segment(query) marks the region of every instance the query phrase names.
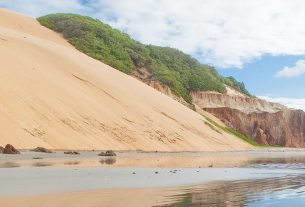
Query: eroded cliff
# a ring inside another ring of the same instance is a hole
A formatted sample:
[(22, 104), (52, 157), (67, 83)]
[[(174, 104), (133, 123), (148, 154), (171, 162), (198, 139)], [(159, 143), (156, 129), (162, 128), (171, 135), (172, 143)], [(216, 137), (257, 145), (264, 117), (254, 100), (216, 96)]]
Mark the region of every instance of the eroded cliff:
[(280, 104), (269, 102), (265, 100), (254, 97), (245, 96), (240, 94), (235, 94), (229, 87), (228, 91), (232, 94), (224, 94), (213, 92), (193, 92), (191, 93), (193, 100), (194, 104), (198, 105), (201, 108), (221, 108), (226, 107), (239, 110), (246, 113), (255, 112), (266, 112), (273, 113), (282, 110), (286, 110), (287, 108)]
[(211, 113), (222, 120), (226, 125), (233, 128), (243, 134), (249, 137), (254, 139), (257, 143), (267, 145), (278, 145), (288, 147), (305, 147), (305, 113), (300, 110), (283, 110), (276, 112), (272, 113), (268, 112), (254, 112), (246, 113), (239, 110), (226, 107), (220, 108), (206, 108), (205, 110)]
[(292, 110), (280, 104), (270, 102), (258, 98), (231, 94), (222, 94), (211, 92), (193, 92), (192, 95), (194, 103), (200, 108), (211, 113), (222, 121), (228, 126), (251, 138), (260, 144), (267, 145), (277, 145), (289, 147), (305, 147), (305, 113), (301, 110)]

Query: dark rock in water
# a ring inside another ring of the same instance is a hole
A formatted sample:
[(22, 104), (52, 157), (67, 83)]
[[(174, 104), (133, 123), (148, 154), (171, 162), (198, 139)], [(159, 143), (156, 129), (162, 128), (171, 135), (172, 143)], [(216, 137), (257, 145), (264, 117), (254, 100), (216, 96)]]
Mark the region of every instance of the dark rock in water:
[(3, 154), (20, 154), (20, 152), (13, 146), (9, 144), (7, 144), (4, 149), (3, 152)]
[(80, 153), (76, 151), (65, 151), (64, 154), (76, 155), (80, 155)]
[(98, 155), (101, 156), (116, 156), (116, 153), (114, 151), (110, 150), (109, 150), (105, 152), (102, 152)]
[(43, 147), (37, 147), (34, 149), (30, 151), (32, 151), (36, 152), (49, 153), (53, 153), (53, 151), (45, 148)]
[(2, 154), (4, 150), (4, 149), (1, 145), (0, 147), (0, 153)]

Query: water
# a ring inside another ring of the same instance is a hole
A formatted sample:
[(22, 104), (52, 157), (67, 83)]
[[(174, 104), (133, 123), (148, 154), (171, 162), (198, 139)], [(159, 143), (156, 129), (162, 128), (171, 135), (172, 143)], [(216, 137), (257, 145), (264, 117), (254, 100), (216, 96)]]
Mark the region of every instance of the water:
[[(144, 153), (120, 153), (116, 158), (99, 157), (96, 152), (84, 152), (79, 156), (69, 156), (59, 152), (55, 154), (39, 154), (29, 152), (19, 156), (0, 156), (0, 181), (5, 187), (0, 193), (0, 205), (11, 207), (21, 206), (25, 203), (32, 207), (44, 206), (46, 203), (51, 207), (81, 206), (90, 207), (112, 206), (155, 207), (258, 207), (264, 206), (271, 207), (294, 207), (305, 206), (305, 153), (281, 153), (277, 152), (259, 153), (168, 153), (158, 153), (154, 154)], [(213, 168), (206, 167), (213, 164)]]
[[(251, 180), (245, 180), (221, 182), (216, 182), (209, 184), (188, 187), (182, 190), (183, 193), (178, 193), (170, 197), (171, 200), (176, 200), (173, 203), (165, 205), (157, 205), (155, 206), (170, 207), (236, 207), (246, 206), (251, 207), (260, 207), (264, 206), (271, 207), (298, 207), (305, 206), (305, 170), (303, 175), (287, 175), (282, 177)], [(254, 168), (269, 169), (292, 169), (299, 170), (305, 167), (304, 163), (290, 163), (282, 162), (278, 163), (273, 160), (273, 164), (268, 164), (264, 163), (260, 164), (254, 164), (248, 165)]]

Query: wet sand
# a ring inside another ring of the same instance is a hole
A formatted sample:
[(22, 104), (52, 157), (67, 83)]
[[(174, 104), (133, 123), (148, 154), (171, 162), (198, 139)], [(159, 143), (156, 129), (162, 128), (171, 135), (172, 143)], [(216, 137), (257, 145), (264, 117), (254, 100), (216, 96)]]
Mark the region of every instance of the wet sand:
[(305, 172), (301, 169), (295, 169), (281, 164), (282, 168), (274, 167), (281, 163), (294, 165), (305, 162), (305, 151), (301, 150), (269, 149), (260, 149), (255, 151), (243, 152), (219, 152), (215, 153), (207, 152), (160, 153), (134, 152), (117, 152), (117, 157), (100, 157), (96, 155), (100, 152), (84, 151), (79, 155), (65, 155), (62, 150), (52, 154), (37, 153), (25, 151), (20, 155), (0, 155), (0, 174), (1, 186), (5, 186), (0, 190), (0, 205), (16, 207), (24, 203), (31, 207), (46, 206), (57, 206), (61, 207), (74, 206), (161, 206), (176, 202), (182, 199), (179, 195), (186, 193), (190, 186), (204, 185), (222, 182), (230, 182), (242, 180), (247, 180), (255, 182), (264, 179), (284, 178), (288, 176), (299, 176)]
[[(34, 207), (39, 207), (43, 206), (52, 207), (67, 207), (71, 206), (76, 207), (120, 207), (124, 206), (143, 207), (148, 207), (165, 205), (173, 203), (180, 200), (179, 199), (171, 198), (169, 197), (174, 196), (178, 193), (183, 192), (179, 190), (167, 189), (162, 188), (160, 189), (110, 189), (94, 191), (89, 191), (66, 193), (57, 194), (53, 194), (38, 196), (28, 196), (10, 197), (0, 198), (0, 205), (12, 207), (19, 207), (25, 203), (29, 206)], [(167, 197), (170, 199), (163, 199)]]
[(303, 171), (287, 170), (262, 169), (242, 168), (205, 168), (201, 169), (189, 168), (142, 168), (138, 167), (124, 168), (120, 167), (110, 168), (99, 168), (93, 167), (89, 168), (85, 167), (79, 168), (67, 168), (47, 167), (41, 168), (29, 167), (17, 168), (1, 169), (0, 174), (2, 186), (6, 186), (5, 189), (0, 191), (0, 196), (31, 195), (54, 193), (74, 192), (81, 191), (102, 189), (135, 188), (161, 188), (187, 185), (191, 185), (215, 181), (224, 181), (244, 179), (258, 179), (303, 173)]
[(131, 151), (118, 151), (116, 157), (104, 157), (98, 156), (99, 151), (80, 151), (81, 155), (68, 155), (64, 154), (64, 151), (57, 151), (51, 154), (33, 152), (26, 150), (22, 150), (22, 154), (18, 155), (0, 155), (0, 168), (21, 167), (45, 167), (49, 166), (58, 167), (69, 167), (73, 166), (86, 167), (151, 167), (169, 168), (171, 167), (190, 168), (204, 168), (213, 165), (213, 167), (240, 167), (252, 164), (276, 162), (286, 162), (305, 161), (305, 149), (270, 148), (262, 148), (245, 152), (244, 151), (238, 152), (153, 152)]
[[(61, 206), (65, 207), (69, 206), (78, 207), (99, 207), (104, 206), (108, 207), (137, 206), (141, 207), (164, 206), (180, 207), (199, 206), (219, 207), (220, 206), (247, 206), (252, 203), (251, 206), (260, 207), (265, 205), (261, 203), (267, 196), (268, 206), (288, 206), (271, 203), (268, 194), (274, 194), (281, 199), (287, 197), (287, 191), (289, 199), (295, 200), (293, 203), (302, 204), (302, 196), (305, 194), (303, 189), (305, 178), (304, 176), (286, 176), (284, 177), (230, 181), (206, 183), (201, 185), (187, 186), (171, 188), (144, 188), (122, 189), (108, 189), (92, 191), (87, 191), (44, 195), (38, 196), (23, 196), (0, 198), (0, 204), (5, 206), (16, 207), (21, 206), (26, 203), (27, 206), (36, 207), (44, 206), (55, 207)], [(289, 205), (292, 206), (304, 206), (302, 205)]]

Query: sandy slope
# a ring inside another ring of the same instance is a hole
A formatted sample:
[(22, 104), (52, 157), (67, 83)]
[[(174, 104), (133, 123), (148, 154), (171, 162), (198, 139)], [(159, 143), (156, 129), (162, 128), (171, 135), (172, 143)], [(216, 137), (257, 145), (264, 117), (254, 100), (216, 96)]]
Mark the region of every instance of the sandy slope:
[(31, 18), (4, 10), (0, 10), (0, 145), (10, 143), (20, 148), (31, 148), (38, 145), (51, 148), (96, 149), (117, 149), (132, 150), (136, 149), (149, 150), (242, 150), (251, 148), (246, 144), (233, 136), (223, 133), (218, 133), (204, 124), (200, 115), (140, 82), (75, 50), (59, 35), (39, 25), (37, 21)]

